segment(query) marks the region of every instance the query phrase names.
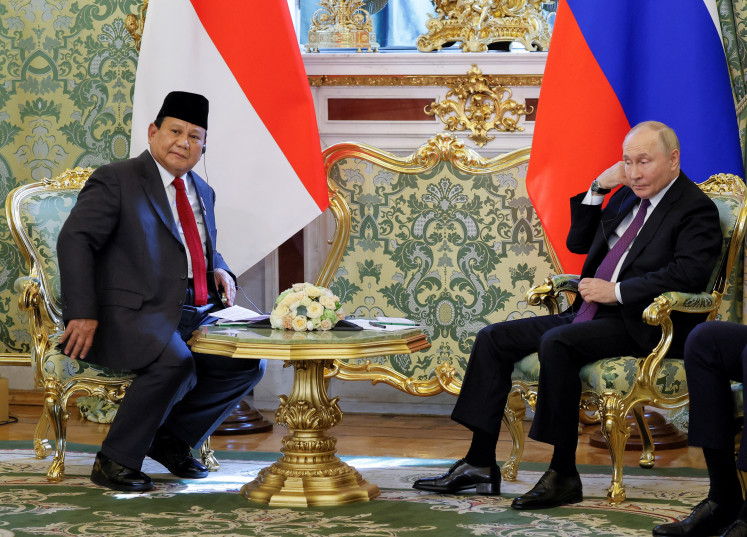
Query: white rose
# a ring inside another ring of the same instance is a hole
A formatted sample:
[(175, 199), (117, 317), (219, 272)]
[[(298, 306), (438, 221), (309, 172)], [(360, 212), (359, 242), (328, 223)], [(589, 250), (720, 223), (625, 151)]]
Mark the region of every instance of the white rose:
[(298, 293), (289, 293), (281, 302), (281, 304), (289, 307), (292, 304), (300, 300), (297, 296)]
[(304, 306), (309, 307), (312, 302), (313, 302), (311, 298), (307, 296), (303, 296), (305, 297), (300, 301), (300, 304)]
[(324, 312), (324, 307), (321, 303), (317, 302), (311, 302), (307, 307), (307, 317), (314, 319), (321, 317)]
[(304, 283), (297, 283), (292, 285), (292, 289), (297, 292), (303, 290), (306, 284)]
[(272, 327), (276, 329), (280, 329), (284, 328), (282, 316), (272, 315), (270, 317), (270, 322)]
[(293, 330), (298, 331), (303, 331), (307, 329), (307, 321), (306, 317), (302, 316), (296, 316), (291, 322)]
[(331, 320), (327, 319), (322, 319), (320, 323), (320, 329), (326, 331), (331, 330), (332, 326)]
[(272, 315), (274, 315), (278, 317), (282, 317), (289, 314), (290, 310), (287, 305), (281, 304), (280, 304), (272, 311)]
[(325, 308), (330, 309), (334, 309), (336, 303), (335, 302), (331, 297), (325, 295), (321, 295), (319, 298), (319, 303)]
[(308, 331), (312, 331), (314, 329), (313, 322), (309, 320), (310, 321), (307, 321), (306, 327)]
[(310, 286), (306, 287), (304, 290), (309, 297), (314, 298), (319, 297), (322, 291), (318, 287), (310, 285)]

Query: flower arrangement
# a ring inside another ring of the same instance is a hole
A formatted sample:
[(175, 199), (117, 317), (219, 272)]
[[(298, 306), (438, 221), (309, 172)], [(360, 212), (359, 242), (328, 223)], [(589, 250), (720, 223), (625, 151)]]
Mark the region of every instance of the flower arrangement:
[(270, 323), (273, 328), (300, 331), (322, 330), (327, 331), (332, 329), (339, 320), (344, 319), (344, 314), (337, 296), (328, 289), (307, 283), (298, 283), (281, 293), (276, 300), (270, 316)]

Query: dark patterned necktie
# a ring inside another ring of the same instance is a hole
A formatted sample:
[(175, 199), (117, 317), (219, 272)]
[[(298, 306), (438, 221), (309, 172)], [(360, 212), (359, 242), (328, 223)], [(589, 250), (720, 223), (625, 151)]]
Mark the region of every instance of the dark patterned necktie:
[[(651, 202), (647, 199), (642, 199), (636, 216), (621, 237), (609, 251), (604, 258), (596, 271), (595, 278), (610, 281), (615, 269), (623, 255), (637, 235), (644, 222), (647, 210)], [(599, 306), (597, 302), (584, 302), (581, 306), (576, 316), (573, 321), (573, 323), (592, 320)]]
[(207, 290), (206, 267), (202, 244), (192, 208), (186, 193), (184, 182), (181, 178), (177, 177), (172, 182), (176, 190), (176, 202), (178, 214), (191, 259), (195, 294), (194, 301), (194, 305), (199, 306), (207, 304)]

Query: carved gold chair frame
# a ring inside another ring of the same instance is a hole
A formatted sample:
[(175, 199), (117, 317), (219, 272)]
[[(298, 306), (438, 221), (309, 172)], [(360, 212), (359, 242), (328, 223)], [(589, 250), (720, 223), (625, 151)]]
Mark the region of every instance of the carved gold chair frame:
[[(6, 198), (6, 216), (12, 236), (29, 269), (28, 274), (18, 279), (15, 286), (20, 295), (19, 308), (28, 315), (28, 328), (32, 339), (31, 358), (35, 386), (43, 390), (43, 410), (34, 432), (34, 449), (37, 458), (46, 458), (50, 451), (54, 451), (54, 457), (47, 474), (49, 481), (61, 481), (64, 475), (68, 412), (68, 402), (75, 393), (102, 398), (115, 404), (125, 396), (126, 390), (134, 377), (130, 371), (116, 371), (66, 357), (55, 347), (64, 329), (62, 316), (56, 248), (56, 238), (81, 189), (92, 172), (92, 168), (76, 168), (67, 170), (59, 176), (16, 188)], [(201, 448), (202, 459), (211, 470), (218, 470), (219, 464), (215, 458), (208, 439)], [(46, 437), (51, 427), (54, 438), (54, 448)]]

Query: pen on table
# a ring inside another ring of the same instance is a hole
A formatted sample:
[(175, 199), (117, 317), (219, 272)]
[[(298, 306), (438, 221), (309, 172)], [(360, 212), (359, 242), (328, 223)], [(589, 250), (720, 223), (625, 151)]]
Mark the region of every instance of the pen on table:
[(392, 322), (380, 321), (379, 323), (383, 325), (396, 326), (409, 326), (416, 327), (420, 326), (419, 324), (406, 322)]
[(369, 322), (369, 325), (373, 327), (380, 328), (386, 328), (386, 325), (376, 322)]

